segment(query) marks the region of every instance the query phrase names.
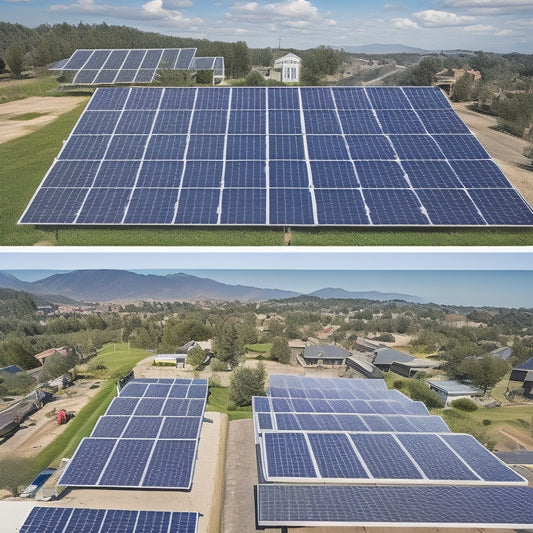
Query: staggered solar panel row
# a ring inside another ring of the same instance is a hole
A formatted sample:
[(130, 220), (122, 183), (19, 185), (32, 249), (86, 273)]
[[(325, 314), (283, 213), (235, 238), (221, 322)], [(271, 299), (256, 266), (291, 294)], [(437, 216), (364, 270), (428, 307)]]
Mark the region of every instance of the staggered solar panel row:
[(34, 507), (21, 528), (20, 533), (142, 533), (196, 533), (198, 528), (199, 513), (185, 512), (113, 510), (83, 508), (44, 507)]
[(191, 488), (201, 426), (207, 398), (207, 380), (155, 380), (131, 379), (121, 390), (119, 396), (112, 401), (104, 416), (100, 417), (90, 437), (82, 440), (58, 482), (59, 486), (130, 488), (154, 488), (187, 490)]
[(336, 397), (330, 395), (337, 391), (355, 391), (359, 392), (372, 391), (387, 391), (387, 385), (383, 379), (363, 379), (357, 380), (353, 379), (341, 380), (334, 378), (317, 378), (310, 376), (304, 376), (280, 374), (278, 375), (271, 375), (269, 379), (268, 396), (276, 396), (280, 395), (277, 390), (284, 391), (284, 396), (295, 397), (308, 397), (309, 392), (316, 391), (317, 397), (323, 397), (322, 391), (327, 391), (329, 399)]
[(320, 413), (263, 413), (259, 412), (254, 414), (257, 435), (266, 430), (287, 431), (325, 431), (334, 432), (367, 431), (418, 432), (448, 432), (449, 428), (441, 417), (437, 416), (423, 415), (413, 416), (382, 414), (342, 414)]
[(72, 56), (65, 61), (54, 65), (52, 70), (77, 71), (73, 80), (74, 84), (108, 84), (131, 83), (152, 83), (158, 69), (187, 70), (191, 69), (196, 52), (195, 48), (171, 48), (167, 49), (80, 49), (75, 51)]
[[(256, 520), (259, 527), (352, 526), (416, 527), (533, 527), (532, 489), (520, 485), (527, 485), (527, 481), (492, 454), (470, 435), (451, 433), (440, 417), (424, 415), (370, 415), (358, 414), (278, 412), (272, 408), (274, 402), (305, 402), (309, 405), (326, 401), (321, 398), (307, 398), (307, 390), (316, 388), (326, 397), (341, 390), (364, 390), (363, 381), (357, 383), (338, 378), (328, 380), (272, 376), (269, 390), (273, 387), (280, 397), (254, 398), (254, 419), (258, 449), (258, 468), (260, 483), (256, 488)], [(286, 397), (292, 391), (299, 391), (301, 398), (282, 398), (284, 386)], [(341, 427), (353, 423), (354, 429), (347, 431)]]
[(18, 223), (25, 224), (215, 225), (340, 226), (442, 226), (533, 225), (533, 211), (454, 112), (439, 89), (431, 87), (372, 87), (162, 88), (136, 87), (97, 90)]
[(527, 481), (508, 467), (470, 435), (460, 434), (361, 432), (353, 433), (268, 432), (263, 432), (261, 446), (262, 471), (266, 481), (281, 482), (341, 481), (349, 483), (365, 483), (377, 481), (381, 483), (482, 484), (490, 483), (527, 485)]
[(369, 527), (373, 526), (396, 527), (452, 527), (528, 529), (533, 527), (533, 489), (527, 487), (491, 486), (482, 487), (460, 486), (400, 486), (298, 485), (270, 484), (257, 486), (257, 522), (260, 527), (351, 526)]

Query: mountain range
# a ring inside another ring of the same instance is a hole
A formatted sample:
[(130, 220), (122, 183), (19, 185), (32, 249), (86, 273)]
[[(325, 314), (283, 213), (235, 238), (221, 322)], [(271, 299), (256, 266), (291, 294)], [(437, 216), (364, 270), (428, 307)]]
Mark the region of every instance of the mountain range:
[(424, 55), (441, 53), (445, 55), (472, 54), (474, 52), (463, 50), (428, 50), (409, 46), (401, 44), (386, 44), (375, 43), (371, 44), (356, 46), (334, 46), (333, 48), (340, 50), (342, 49), (350, 53), (376, 55), (399, 54), (403, 53), (410, 54), (417, 54)]
[[(0, 271), (0, 287), (21, 290), (40, 296), (45, 296), (54, 303), (67, 298), (80, 302), (115, 302), (160, 301), (238, 300), (244, 302), (284, 299), (301, 296), (300, 292), (275, 289), (269, 289), (240, 285), (231, 285), (182, 273), (164, 275), (142, 274), (121, 270), (81, 270), (65, 273), (58, 273), (37, 281), (29, 282), (23, 281), (11, 274)], [(426, 300), (416, 296), (397, 293), (384, 293), (377, 291), (348, 291), (337, 288), (324, 288), (309, 294), (318, 298), (363, 299), (380, 301), (403, 300), (414, 303), (422, 303)]]

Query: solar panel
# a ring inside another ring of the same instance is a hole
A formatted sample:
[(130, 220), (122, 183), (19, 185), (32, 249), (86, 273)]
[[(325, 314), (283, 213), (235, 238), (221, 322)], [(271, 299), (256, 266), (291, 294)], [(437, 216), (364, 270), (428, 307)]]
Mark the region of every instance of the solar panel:
[[(334, 226), (533, 226), (533, 210), (514, 189), (477, 139), (472, 135), (437, 88), (367, 87), (243, 87), (191, 88), (161, 87), (98, 88), (18, 223), (22, 224), (173, 225)], [(116, 80), (145, 81), (144, 75), (165, 53), (145, 50), (128, 52)], [(107, 63), (117, 65), (122, 56), (116, 51), (100, 51), (98, 55), (72, 57), (94, 68), (79, 71), (92, 79), (102, 76)]]
[(511, 487), (491, 486), (487, 487), (433, 486), (360, 486), (338, 485), (282, 485), (271, 484), (257, 486), (257, 524), (262, 527), (334, 526), (437, 527), (451, 527), (456, 526), (493, 528), (498, 527), (516, 529), (531, 528), (533, 524), (533, 508), (530, 504), (533, 497), (533, 489), (526, 487)]
[(148, 511), (113, 510), (81, 508), (45, 507), (34, 507), (31, 511), (20, 530), (23, 533), (65, 533), (69, 531), (83, 531), (83, 533), (112, 533), (128, 531), (130, 533), (145, 533), (149, 531), (153, 533), (197, 533), (199, 514), (187, 512)]
[[(73, 84), (93, 84), (138, 83), (150, 83), (154, 80), (157, 70), (161, 68), (176, 70), (190, 70), (197, 49), (102, 49), (76, 50), (70, 58), (54, 66), (53, 70), (77, 71), (73, 80)], [(206, 59), (212, 63), (214, 68), (215, 59), (217, 68), (223, 72), (223, 57), (221, 65), (219, 58), (198, 58), (201, 60)]]

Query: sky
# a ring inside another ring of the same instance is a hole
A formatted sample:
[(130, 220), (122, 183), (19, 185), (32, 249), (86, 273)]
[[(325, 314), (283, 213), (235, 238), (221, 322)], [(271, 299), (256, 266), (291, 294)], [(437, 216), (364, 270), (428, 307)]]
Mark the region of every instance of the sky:
[(253, 248), (244, 250), (207, 249), (147, 249), (142, 252), (128, 249), (114, 250), (77, 248), (66, 253), (58, 249), (42, 250), (27, 249), (23, 252), (11, 250), (0, 253), (1, 269), (27, 281), (44, 278), (55, 272), (82, 269), (118, 269), (163, 275), (175, 272), (182, 272), (234, 285), (238, 284), (264, 288), (275, 288), (307, 293), (326, 287), (341, 288), (352, 291), (365, 291), (396, 292), (417, 296), (436, 303), (454, 305), (514, 307), (533, 307), (533, 252), (527, 249), (497, 249), (491, 248), (471, 250), (446, 248), (438, 249), (360, 249), (356, 251), (345, 249), (285, 249), (281, 252), (266, 248)]
[(397, 0), (366, 2), (357, 0), (60, 0), (0, 0), (1, 20), (34, 27), (42, 23), (102, 23), (131, 26), (146, 31), (153, 31), (169, 35), (228, 41), (245, 40), (250, 47), (276, 47), (305, 49), (321, 45), (340, 46), (353, 46), (377, 43), (391, 44), (396, 43), (432, 50), (455, 49), (533, 53), (533, 2), (528, 0)]

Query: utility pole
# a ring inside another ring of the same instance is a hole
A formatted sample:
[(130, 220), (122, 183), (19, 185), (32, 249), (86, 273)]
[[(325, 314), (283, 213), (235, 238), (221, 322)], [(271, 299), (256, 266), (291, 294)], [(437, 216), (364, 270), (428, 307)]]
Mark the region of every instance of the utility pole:
[(278, 49), (281, 50), (281, 35), (279, 36), (278, 45)]

